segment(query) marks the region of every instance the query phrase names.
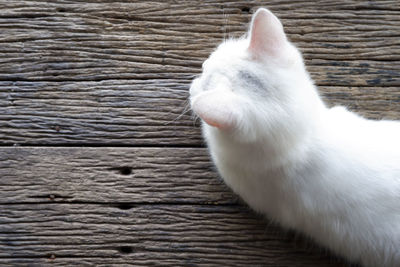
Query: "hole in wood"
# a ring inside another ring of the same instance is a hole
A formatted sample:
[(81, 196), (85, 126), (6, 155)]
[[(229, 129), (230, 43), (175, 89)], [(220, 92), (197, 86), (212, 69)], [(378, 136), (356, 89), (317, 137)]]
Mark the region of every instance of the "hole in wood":
[(250, 8), (248, 7), (244, 7), (240, 10), (245, 13), (249, 13), (250, 12)]
[(57, 8), (56, 11), (61, 13), (66, 12), (66, 9), (64, 8)]
[(121, 253), (126, 254), (132, 253), (133, 252), (133, 248), (130, 246), (121, 246), (116, 249)]
[(119, 203), (117, 206), (118, 208), (124, 210), (128, 210), (134, 207), (133, 206), (133, 205), (129, 203)]
[(119, 169), (120, 174), (125, 175), (130, 175), (132, 172), (132, 168), (130, 167), (125, 166), (120, 168)]
[(120, 167), (116, 167), (108, 168), (108, 170), (117, 171), (120, 173), (118, 174), (124, 175), (128, 175), (132, 174), (132, 167), (124, 166)]

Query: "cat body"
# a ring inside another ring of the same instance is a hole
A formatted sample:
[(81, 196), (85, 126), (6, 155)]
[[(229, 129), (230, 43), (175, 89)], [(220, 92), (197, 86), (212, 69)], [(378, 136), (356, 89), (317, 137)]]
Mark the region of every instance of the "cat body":
[(194, 80), (190, 89), (192, 110), (203, 120), (202, 127), (204, 137), (207, 142), (212, 159), (225, 182), (255, 210), (286, 227), (300, 231), (319, 243), (352, 262), (359, 262), (366, 266), (400, 266), (400, 123), (393, 121), (373, 121), (365, 119), (341, 107), (328, 108), (323, 102), (306, 70), (300, 53), (287, 39), (280, 22), (271, 12), (260, 8), (253, 17), (248, 36), (242, 39), (225, 41), (204, 63), (202, 76)]

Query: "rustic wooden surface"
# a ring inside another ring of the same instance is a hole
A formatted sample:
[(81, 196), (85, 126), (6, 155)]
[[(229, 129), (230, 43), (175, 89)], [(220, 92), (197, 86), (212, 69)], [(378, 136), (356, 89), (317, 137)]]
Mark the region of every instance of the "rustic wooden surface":
[(239, 36), (245, 32), (251, 14), (260, 6), (267, 6), (280, 17), (290, 38), (302, 51), (309, 69), (325, 100), (331, 104), (341, 104), (370, 118), (400, 119), (400, 2), (396, 0), (364, 1), (351, 0), (341, 1), (126, 1), (90, 0), (84, 1), (50, 0), (32, 1), (0, 0), (0, 266), (7, 266), (160, 266), (344, 266), (348, 265), (300, 236), (282, 229), (250, 211), (221, 181), (210, 163), (198, 126), (186, 110), (189, 84), (192, 78), (200, 72), (201, 63), (222, 39)]

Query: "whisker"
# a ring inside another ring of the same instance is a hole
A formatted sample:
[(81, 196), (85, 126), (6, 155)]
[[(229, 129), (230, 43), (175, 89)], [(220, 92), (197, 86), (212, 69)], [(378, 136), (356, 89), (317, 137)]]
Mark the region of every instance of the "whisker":
[(223, 6), (221, 7), (222, 9), (222, 14), (224, 19), (223, 28), (223, 42), (227, 41), (226, 40), (227, 30), (226, 31), (227, 25), (227, 14), (226, 14)]
[(179, 120), (180, 119), (189, 112), (191, 111), (190, 106), (189, 100), (187, 98), (183, 103), (184, 107), (182, 112), (174, 119), (173, 120), (166, 123), (164, 124), (167, 125), (168, 125)]

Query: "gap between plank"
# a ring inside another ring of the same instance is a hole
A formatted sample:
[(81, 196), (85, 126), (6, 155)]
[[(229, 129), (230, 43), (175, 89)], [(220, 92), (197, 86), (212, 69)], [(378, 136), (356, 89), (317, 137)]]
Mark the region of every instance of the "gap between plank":
[(206, 148), (206, 144), (164, 144), (160, 145), (144, 144), (113, 144), (91, 143), (64, 143), (46, 144), (24, 143), (0, 143), (0, 147), (21, 147), (28, 148), (39, 147), (58, 148), (62, 147), (83, 148), (98, 148), (96, 147), (103, 148), (178, 148), (176, 149), (183, 148)]

